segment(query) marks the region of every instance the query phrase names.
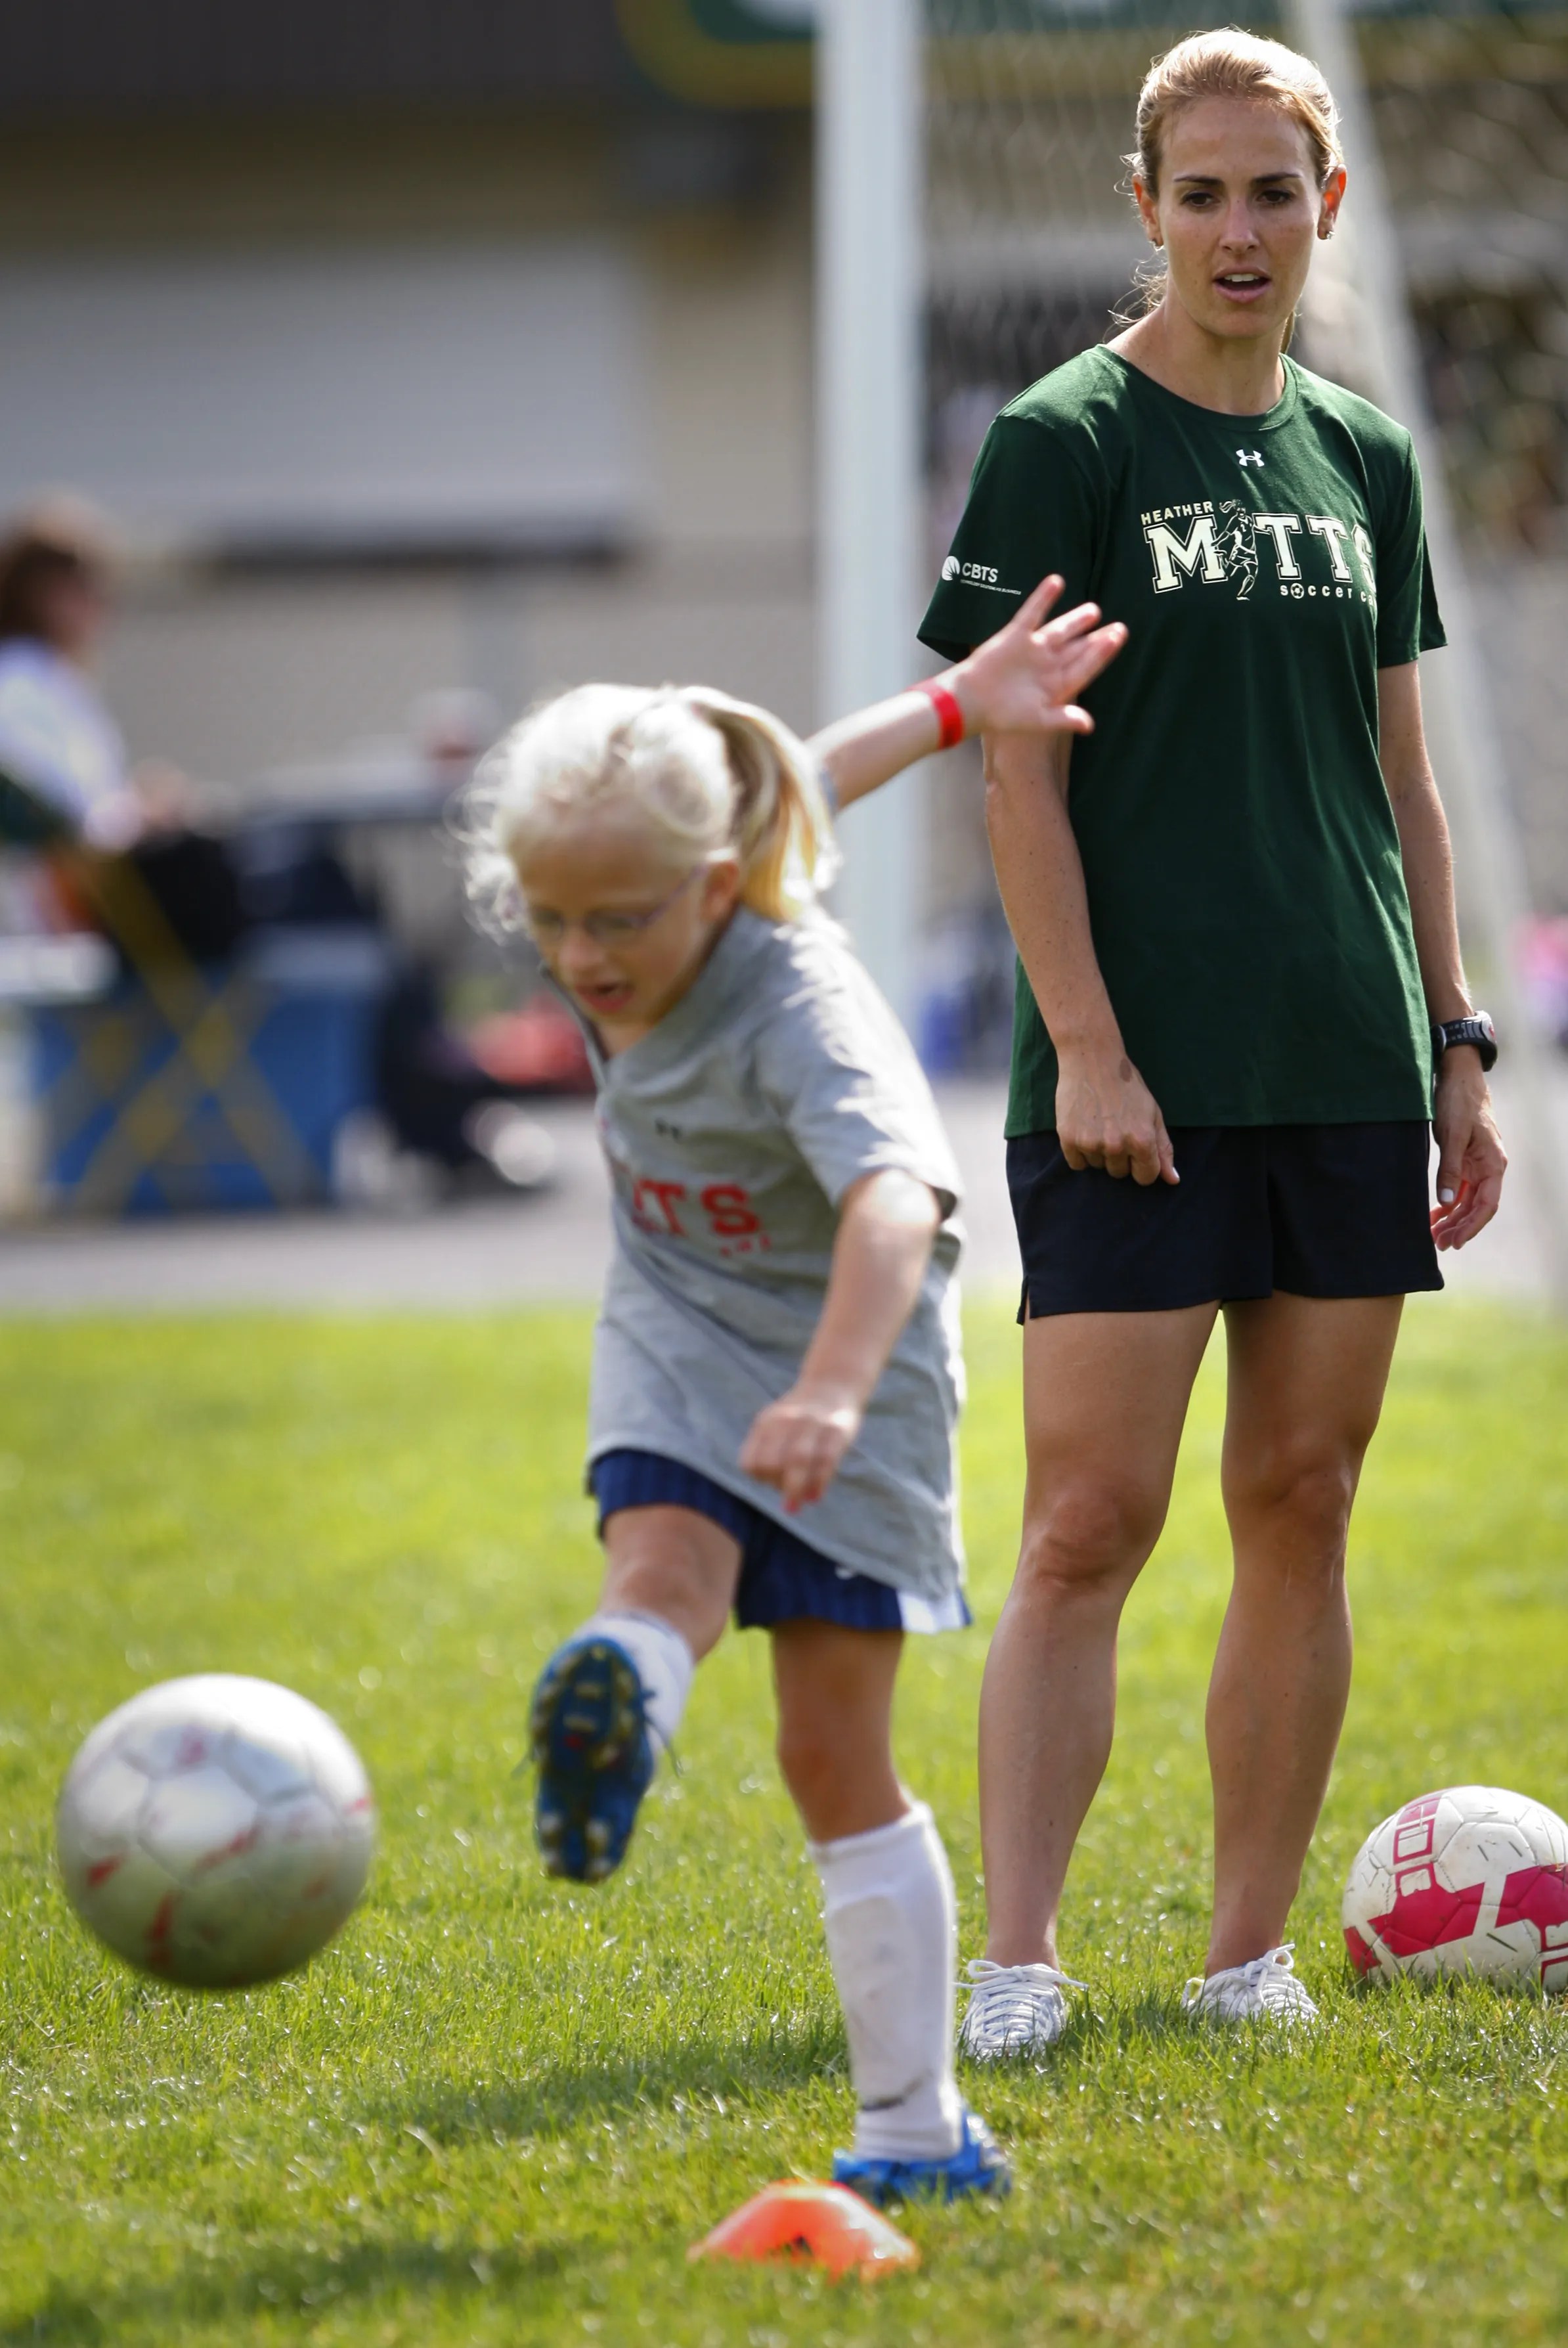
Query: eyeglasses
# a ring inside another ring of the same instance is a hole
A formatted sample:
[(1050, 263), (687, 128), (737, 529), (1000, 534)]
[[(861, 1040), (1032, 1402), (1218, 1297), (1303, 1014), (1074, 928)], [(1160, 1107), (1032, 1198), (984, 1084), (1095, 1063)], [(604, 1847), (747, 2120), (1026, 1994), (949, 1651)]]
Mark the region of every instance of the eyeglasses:
[(692, 869), (665, 897), (648, 909), (632, 911), (610, 911), (592, 912), (575, 922), (550, 909), (525, 907), (524, 921), (528, 933), (540, 948), (559, 946), (571, 929), (579, 929), (596, 944), (608, 947), (628, 942), (651, 927), (709, 868), (705, 862)]

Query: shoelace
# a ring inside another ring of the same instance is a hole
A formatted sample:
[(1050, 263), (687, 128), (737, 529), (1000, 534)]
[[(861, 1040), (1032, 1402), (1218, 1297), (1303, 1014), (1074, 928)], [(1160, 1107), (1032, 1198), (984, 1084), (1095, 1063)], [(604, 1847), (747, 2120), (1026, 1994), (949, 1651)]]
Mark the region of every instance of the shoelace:
[(1295, 1974), (1293, 1944), (1283, 1944), (1276, 1950), (1269, 1952), (1243, 1970), (1249, 1987), (1257, 1989), (1266, 2007), (1289, 2011), (1311, 2010), (1312, 2003), (1305, 1986)]
[(1305, 1986), (1295, 1974), (1293, 1943), (1285, 1943), (1238, 1967), (1226, 1969), (1212, 1977), (1193, 1976), (1184, 1989), (1183, 2008), (1191, 2011), (1204, 2002), (1204, 1993), (1223, 1982), (1235, 1982), (1247, 1993), (1256, 1992), (1266, 2010), (1296, 2010), (1310, 2003)]
[(1031, 2020), (1035, 1997), (1043, 1990), (1065, 1987), (1084, 1988), (1086, 1984), (1043, 1962), (1021, 1966), (1007, 1966), (985, 1958), (976, 1958), (967, 1967), (968, 1980), (958, 1985), (972, 2000), (979, 1996), (988, 2008), (999, 2008), (1004, 2029), (1027, 2026)]

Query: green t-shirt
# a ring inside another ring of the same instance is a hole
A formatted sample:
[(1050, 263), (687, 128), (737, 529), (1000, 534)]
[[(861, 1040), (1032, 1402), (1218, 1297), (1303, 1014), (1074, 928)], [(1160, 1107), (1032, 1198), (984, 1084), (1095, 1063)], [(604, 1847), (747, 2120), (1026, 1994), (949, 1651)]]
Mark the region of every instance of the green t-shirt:
[[(1283, 397), (1266, 416), (1237, 418), (1184, 401), (1105, 347), (1094, 347), (1033, 385), (994, 420), (977, 462), (967, 508), (919, 633), (926, 644), (955, 659), (993, 633), (1047, 571), (1065, 575), (1062, 610), (1089, 596), (1130, 627), (1128, 645), (1085, 697), (1097, 728), (1072, 745), (1068, 806), (1085, 874), (1094, 946), (1128, 1049), (1170, 1126), (1419, 1120), (1430, 1111), (1431, 1055), (1396, 826), (1378, 759), (1378, 673), (1444, 643), (1425, 549), (1419, 475), (1409, 435), (1371, 405), (1286, 360)], [(1020, 968), (1008, 1134), (1055, 1127), (1056, 1056)]]

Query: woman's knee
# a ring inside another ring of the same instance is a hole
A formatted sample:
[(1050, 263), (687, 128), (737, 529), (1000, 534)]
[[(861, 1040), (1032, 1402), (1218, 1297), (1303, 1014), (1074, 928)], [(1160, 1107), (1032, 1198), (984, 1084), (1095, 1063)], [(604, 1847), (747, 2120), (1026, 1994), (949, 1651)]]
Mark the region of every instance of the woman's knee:
[(1225, 1502), (1233, 1525), (1269, 1525), (1287, 1540), (1292, 1550), (1317, 1553), (1329, 1565), (1342, 1560), (1358, 1478), (1358, 1457), (1336, 1446), (1283, 1445), (1240, 1466), (1227, 1463), (1225, 1479)]
[(1025, 1524), (1018, 1576), (1024, 1588), (1071, 1592), (1116, 1591), (1129, 1584), (1151, 1552), (1163, 1523), (1163, 1503), (1160, 1497), (1112, 1479), (1076, 1479), (1058, 1485), (1040, 1506), (1031, 1509)]

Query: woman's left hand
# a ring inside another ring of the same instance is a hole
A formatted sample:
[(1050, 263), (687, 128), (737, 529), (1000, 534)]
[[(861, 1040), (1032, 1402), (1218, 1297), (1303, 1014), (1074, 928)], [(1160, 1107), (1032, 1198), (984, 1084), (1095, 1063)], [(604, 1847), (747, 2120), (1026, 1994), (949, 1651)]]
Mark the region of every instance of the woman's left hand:
[(1466, 1045), (1446, 1051), (1440, 1063), (1432, 1126), (1440, 1154), (1436, 1204), (1430, 1214), (1433, 1238), (1440, 1251), (1461, 1248), (1491, 1220), (1497, 1210), (1507, 1159), (1493, 1116), (1489, 1091), (1477, 1051)]
[(861, 1426), (862, 1407), (847, 1394), (802, 1382), (757, 1415), (743, 1447), (739, 1462), (743, 1472), (778, 1488), (789, 1514), (822, 1498)]

